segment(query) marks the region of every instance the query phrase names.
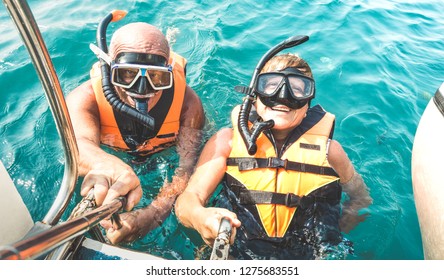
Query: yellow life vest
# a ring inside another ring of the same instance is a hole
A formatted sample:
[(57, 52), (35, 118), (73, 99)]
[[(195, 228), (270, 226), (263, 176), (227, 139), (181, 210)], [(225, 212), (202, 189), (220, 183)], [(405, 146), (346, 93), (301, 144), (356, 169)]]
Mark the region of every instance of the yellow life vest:
[[(161, 98), (157, 104), (149, 111), (151, 116), (155, 118), (157, 134), (151, 136), (147, 139), (143, 139), (143, 142), (138, 144), (130, 149), (128, 141), (125, 141), (116, 119), (116, 115), (112, 107), (105, 98), (102, 88), (100, 67), (99, 63), (95, 63), (90, 72), (91, 80), (99, 110), (101, 130), (101, 143), (119, 150), (130, 151), (140, 155), (144, 155), (154, 153), (174, 144), (179, 131), (181, 111), (186, 88), (185, 68), (187, 63), (186, 59), (171, 51), (169, 63), (173, 66), (173, 74), (174, 80), (173, 87), (163, 91)], [(171, 104), (169, 100), (167, 105), (161, 103), (162, 98), (169, 97), (166, 95), (173, 95)], [(160, 121), (156, 116), (151, 113), (156, 111), (163, 112)], [(132, 121), (123, 118), (123, 123)], [(165, 108), (160, 108), (160, 106), (165, 106)], [(164, 110), (169, 110), (166, 114)]]
[[(232, 114), (233, 131), (232, 150), (227, 161), (226, 180), (229, 187), (240, 200), (240, 204), (249, 204), (256, 208), (262, 226), (268, 237), (283, 237), (287, 231), (296, 212), (301, 203), (309, 201), (310, 195), (314, 191), (339, 180), (338, 176), (328, 163), (327, 156), (328, 143), (334, 126), (334, 115), (327, 112), (318, 105), (307, 111), (307, 116), (299, 126), (293, 130), (287, 138), (282, 151), (276, 151), (274, 140), (269, 131), (262, 132), (256, 141), (258, 149), (256, 154), (252, 156), (248, 154), (247, 149), (239, 132), (237, 124), (237, 114)], [(331, 199), (338, 203), (339, 198)]]

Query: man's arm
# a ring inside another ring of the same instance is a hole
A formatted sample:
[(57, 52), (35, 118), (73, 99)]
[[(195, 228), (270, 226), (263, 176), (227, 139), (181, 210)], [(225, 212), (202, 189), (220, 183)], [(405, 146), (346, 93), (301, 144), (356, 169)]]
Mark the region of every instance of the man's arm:
[(202, 129), (204, 125), (205, 116), (201, 101), (195, 92), (187, 85), (184, 99), (184, 103), (181, 110), (180, 127), (177, 142), (177, 152), (179, 155), (179, 166), (175, 171), (171, 182), (166, 181), (155, 198), (150, 205), (132, 212), (120, 215), (124, 227), (119, 230), (114, 230), (110, 224), (106, 225), (108, 229), (107, 236), (110, 241), (115, 244), (124, 241), (129, 242), (141, 237), (157, 227), (170, 215), (173, 205), (177, 197), (186, 187), (197, 160), (202, 139)]
[(153, 202), (152, 205), (157, 208), (164, 208), (167, 213), (169, 213), (176, 198), (184, 190), (193, 171), (199, 155), (200, 147), (202, 143), (202, 131), (205, 121), (204, 110), (200, 99), (194, 91), (188, 86), (187, 86), (184, 99), (184, 103), (182, 107), (180, 123), (180, 128), (177, 141), (177, 147), (176, 149), (179, 156), (179, 164), (173, 176), (171, 183), (166, 182)]
[(67, 97), (67, 105), (70, 115), (79, 151), (79, 175), (84, 177), (81, 189), (81, 195), (84, 196), (93, 188), (97, 205), (105, 204), (120, 196), (127, 196), (127, 202), (126, 209), (130, 210), (138, 203), (142, 195), (142, 191), (139, 180), (131, 168), (118, 158), (105, 152), (100, 146), (100, 123), (98, 107), (90, 81), (87, 81), (71, 92)]

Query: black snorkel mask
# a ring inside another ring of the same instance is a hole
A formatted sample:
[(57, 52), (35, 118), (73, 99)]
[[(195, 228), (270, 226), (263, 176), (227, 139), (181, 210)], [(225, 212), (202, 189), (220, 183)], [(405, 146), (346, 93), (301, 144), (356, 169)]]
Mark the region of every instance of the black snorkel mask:
[(147, 98), (140, 96), (142, 98), (134, 98), (136, 105), (136, 109), (130, 106), (121, 100), (115, 91), (111, 76), (111, 66), (113, 63), (107, 55), (108, 49), (106, 41), (106, 31), (107, 27), (111, 21), (115, 22), (121, 19), (126, 15), (126, 11), (115, 10), (103, 18), (99, 24), (97, 30), (97, 42), (99, 49), (93, 48), (96, 46), (90, 46), (99, 58), (102, 77), (102, 88), (106, 99), (113, 108), (115, 110), (123, 114), (140, 123), (146, 127), (153, 130), (155, 126), (155, 119), (148, 114)]
[(279, 105), (284, 105), (292, 109), (299, 109), (303, 107), (313, 99), (315, 95), (315, 83), (313, 79), (305, 75), (296, 68), (290, 67), (280, 71), (263, 73), (258, 75), (256, 86), (254, 91), (263, 104), (268, 107), (272, 108)]
[[(256, 141), (261, 132), (265, 130), (270, 129), (274, 126), (274, 120), (269, 120), (264, 122), (256, 120), (250, 130), (248, 127), (248, 120), (252, 104), (258, 95), (261, 100), (265, 100), (271, 105), (275, 104), (269, 102), (277, 102), (275, 98), (279, 98), (280, 94), (282, 99), (284, 94), (288, 94), (290, 89), (284, 88), (289, 84), (289, 73), (285, 73), (285, 71), (290, 72), (289, 68), (285, 69), (284, 72), (276, 72), (283, 74), (281, 77), (281, 81), (275, 90), (267, 95), (267, 90), (257, 90), (262, 88), (258, 83), (267, 73), (259, 74), (262, 69), (267, 62), (278, 53), (285, 49), (294, 47), (308, 41), (309, 37), (304, 35), (298, 35), (289, 38), (283, 41), (272, 48), (266, 53), (264, 55), (258, 63), (254, 71), (249, 87), (240, 86), (236, 86), (235, 90), (246, 95), (240, 109), (238, 120), (238, 125), (239, 131), (247, 148), (248, 154), (253, 155), (256, 153), (257, 149)], [(305, 101), (296, 100), (292, 106), (299, 106)]]

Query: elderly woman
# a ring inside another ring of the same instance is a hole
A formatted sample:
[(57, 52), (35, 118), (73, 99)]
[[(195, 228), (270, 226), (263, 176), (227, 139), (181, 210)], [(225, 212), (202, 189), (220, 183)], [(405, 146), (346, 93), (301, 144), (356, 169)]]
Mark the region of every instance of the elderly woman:
[[(257, 97), (249, 116), (250, 124), (255, 121), (274, 121), (274, 126), (261, 132), (256, 142), (257, 150), (252, 156), (248, 151), (238, 127), (239, 106), (234, 109), (232, 115), (233, 128), (225, 128), (213, 135), (204, 148), (194, 172), (185, 191), (178, 198), (175, 205), (176, 215), (182, 224), (198, 231), (205, 242), (211, 246), (217, 236), (221, 218), (228, 218), (233, 228), (231, 256), (238, 259), (309, 259), (322, 258), (330, 245), (334, 246), (343, 241), (341, 231), (348, 232), (366, 217), (358, 214), (358, 210), (368, 206), (371, 202), (367, 188), (361, 177), (356, 171), (340, 144), (332, 139), (335, 117), (317, 105), (310, 109), (310, 101), (314, 96), (315, 89), (311, 69), (304, 60), (292, 53), (272, 57), (264, 66), (253, 89)], [(221, 181), (225, 185), (217, 199), (218, 207), (205, 207)], [(340, 206), (342, 191), (347, 192), (349, 197), (342, 211)]]

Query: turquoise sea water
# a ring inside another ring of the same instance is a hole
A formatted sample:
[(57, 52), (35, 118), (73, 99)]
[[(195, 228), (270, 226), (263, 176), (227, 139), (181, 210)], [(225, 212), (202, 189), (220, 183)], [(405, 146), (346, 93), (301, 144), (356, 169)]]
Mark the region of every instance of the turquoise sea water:
[[(206, 138), (219, 129), (229, 125), (228, 117), (232, 107), (242, 102), (242, 96), (232, 89), (238, 84), (248, 85), (256, 63), (269, 48), (292, 35), (310, 35), (310, 41), (290, 51), (300, 54), (311, 66), (316, 80), (317, 94), (315, 101), (337, 116), (335, 138), (340, 142), (369, 187), (374, 203), (368, 209), (370, 216), (346, 237), (355, 243), (355, 254), (348, 259), (371, 260), (412, 260), (423, 259), (421, 236), (413, 198), (410, 163), (412, 146), (417, 125), (422, 113), (431, 97), (444, 80), (444, 4), (442, 0), (418, 1), (333, 1), (329, 0), (275, 1), (230, 0), (226, 1), (118, 1), (93, 0), (80, 1), (28, 1), (44, 38), (65, 94), (87, 79), (89, 68), (97, 60), (87, 46), (95, 41), (96, 27), (101, 18), (114, 9), (127, 10), (128, 14), (122, 21), (110, 25), (108, 34), (125, 23), (143, 21), (153, 24), (172, 37), (172, 49), (189, 60), (187, 81), (202, 99), (208, 121), (205, 128)], [(0, 158), (6, 167), (35, 220), (42, 220), (52, 203), (62, 179), (64, 159), (58, 134), (42, 88), (28, 54), (4, 6), (0, 6), (0, 144)], [(196, 259), (205, 248), (197, 233), (179, 225), (173, 213), (162, 226), (142, 239), (126, 246), (151, 253), (169, 259)], [(133, 165), (141, 177), (144, 188), (143, 206), (148, 204), (176, 164), (177, 156), (172, 148), (153, 157), (144, 165)], [(69, 210), (81, 199), (77, 191)]]

